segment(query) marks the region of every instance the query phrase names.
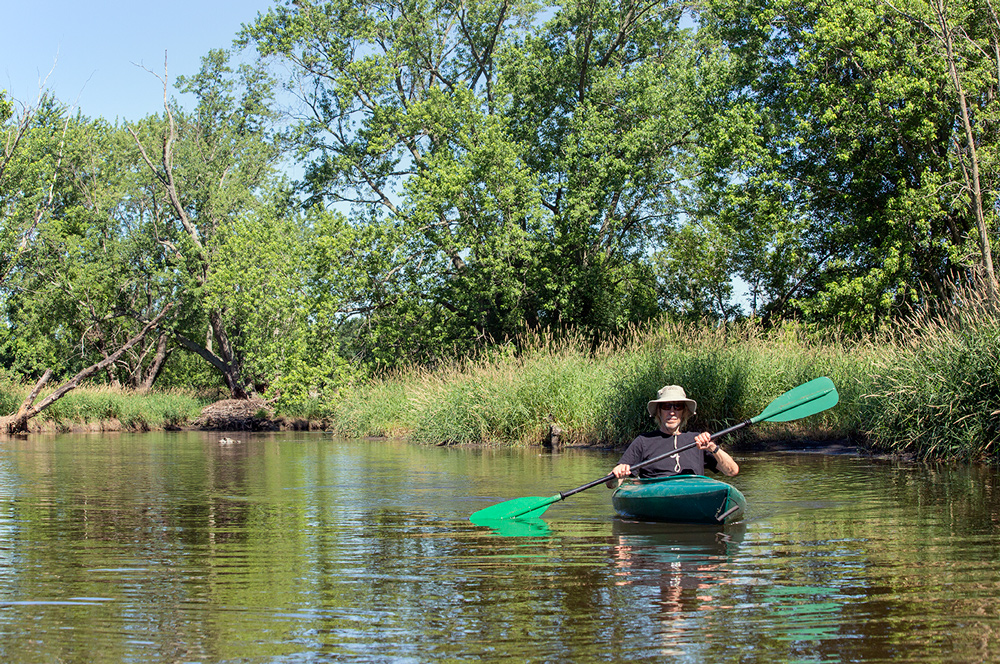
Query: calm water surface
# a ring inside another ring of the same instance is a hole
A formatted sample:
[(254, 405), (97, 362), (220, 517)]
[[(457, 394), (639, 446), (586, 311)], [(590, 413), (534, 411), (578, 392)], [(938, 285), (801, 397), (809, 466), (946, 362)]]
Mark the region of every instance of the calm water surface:
[(0, 441), (0, 662), (404, 662), (519, 661), (543, 662), (638, 661), (719, 662), (1000, 662), (1000, 484), (996, 470), (889, 463), (847, 456), (792, 454), (736, 455), (744, 472), (732, 481), (747, 497), (751, 512), (743, 523), (713, 528), (631, 523), (614, 518), (607, 489), (600, 486), (553, 505), (543, 518), (510, 533), (472, 525), (468, 514), (501, 500), (568, 490), (606, 473), (618, 455), (590, 450), (548, 455), (528, 451), (427, 448), (388, 442), (339, 441), (320, 434), (238, 434), (241, 444), (219, 446), (217, 433), (36, 436)]

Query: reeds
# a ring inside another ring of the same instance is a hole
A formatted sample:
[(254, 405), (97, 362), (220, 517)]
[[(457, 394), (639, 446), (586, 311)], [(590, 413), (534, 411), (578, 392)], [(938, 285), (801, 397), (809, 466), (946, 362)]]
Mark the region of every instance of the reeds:
[[(552, 425), (560, 427), (562, 444), (621, 445), (652, 425), (644, 406), (664, 384), (681, 384), (699, 403), (698, 416), (691, 428), (716, 429), (757, 414), (778, 394), (818, 376), (828, 375), (849, 385), (844, 402), (850, 404), (858, 381), (846, 378), (852, 355), (833, 345), (806, 341), (786, 329), (766, 336), (755, 325), (725, 326), (665, 324), (644, 330), (633, 330), (625, 339), (594, 348), (582, 335), (533, 334), (474, 361), (458, 362), (435, 370), (415, 369), (358, 387), (333, 406), (329, 421), (336, 432), (346, 435), (396, 435), (424, 443), (508, 445), (536, 444), (545, 440)], [(848, 404), (840, 413), (825, 414), (809, 424), (811, 431), (832, 431), (843, 436), (856, 425), (855, 409)], [(784, 427), (770, 430), (769, 435), (801, 435), (803, 428)]]
[[(104, 386), (82, 386), (70, 392), (37, 415), (38, 422), (55, 430), (69, 430), (80, 425), (89, 425), (138, 431), (182, 426), (197, 417), (207, 401), (191, 392), (182, 390), (153, 391), (145, 394)], [(28, 394), (31, 387), (8, 381), (0, 382), (0, 410), (5, 414), (13, 413)]]
[(965, 284), (956, 288), (947, 309), (933, 312), (924, 309), (916, 311), (890, 342), (879, 345), (880, 351), (872, 366), (871, 385), (861, 400), (863, 418), (874, 450), (896, 453), (910, 453), (920, 458), (953, 460), (998, 461), (1000, 457), (997, 441), (1000, 436), (1000, 306), (979, 284)]

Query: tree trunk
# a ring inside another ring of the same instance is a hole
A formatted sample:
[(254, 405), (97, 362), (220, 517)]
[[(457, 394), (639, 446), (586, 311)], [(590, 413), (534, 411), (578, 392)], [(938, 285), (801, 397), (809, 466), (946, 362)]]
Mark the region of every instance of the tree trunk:
[(991, 298), (997, 299), (999, 287), (993, 264), (990, 240), (985, 218), (984, 199), (980, 176), (980, 160), (977, 147), (977, 142), (967, 98), (958, 69), (959, 56), (955, 52), (952, 36), (952, 29), (948, 21), (947, 6), (940, 0), (934, 6), (939, 23), (940, 31), (939, 36), (943, 42), (951, 80), (956, 92), (959, 105), (961, 122), (970, 164), (970, 171), (967, 175), (967, 186), (974, 214), (979, 237), (982, 268)]
[[(190, 274), (199, 286), (204, 286), (210, 270), (210, 259), (198, 227), (198, 219), (192, 219), (178, 189), (174, 171), (174, 146), (178, 139), (177, 126), (167, 98), (166, 77), (164, 75), (164, 111), (168, 126), (163, 138), (163, 150), (159, 168), (144, 147), (137, 133), (130, 129), (133, 137), (143, 159), (166, 193), (172, 208), (191, 243), (194, 248), (196, 267), (191, 268)], [(210, 326), (204, 347), (180, 334), (174, 334), (181, 345), (202, 357), (219, 370), (234, 399), (250, 398), (241, 374), (241, 363), (230, 342), (222, 316), (218, 310), (211, 310), (209, 314)], [(213, 352), (213, 338), (219, 345), (218, 353)]]
[(48, 381), (52, 373), (50, 369), (46, 370), (41, 378), (15, 414), (5, 417), (0, 417), (0, 432), (11, 434), (27, 432), (27, 422), (33, 417), (77, 387), (84, 380), (97, 373), (101, 372), (116, 361), (125, 352), (144, 338), (150, 330), (154, 329), (173, 306), (168, 303), (156, 317), (152, 320), (135, 336), (130, 339), (114, 353), (103, 360), (88, 367), (63, 384), (52, 393), (36, 405), (34, 403), (44, 386)]
[(179, 333), (175, 333), (176, 338), (182, 346), (198, 355), (207, 361), (220, 372), (230, 392), (233, 399), (247, 399), (250, 395), (246, 390), (238, 363), (231, 352), (225, 353), (224, 351), (229, 348), (228, 339), (220, 340), (220, 355), (215, 353), (210, 349), (191, 340)]
[(164, 332), (159, 335), (157, 342), (156, 349), (152, 362), (145, 375), (141, 383), (137, 386), (137, 390), (142, 393), (146, 393), (150, 391), (165, 365), (165, 364), (172, 350), (168, 346), (168, 334)]
[(242, 364), (236, 353), (228, 336), (225, 324), (219, 310), (214, 309), (209, 312), (209, 320), (214, 333), (214, 337), (219, 346), (218, 353), (224, 362), (226, 367), (223, 375), (234, 399), (248, 399), (250, 395), (246, 389), (246, 383), (242, 375)]

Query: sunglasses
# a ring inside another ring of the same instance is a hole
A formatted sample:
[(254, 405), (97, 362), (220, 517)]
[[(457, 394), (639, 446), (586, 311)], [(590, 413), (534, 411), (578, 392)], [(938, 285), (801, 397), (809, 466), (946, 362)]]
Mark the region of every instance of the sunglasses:
[(666, 410), (683, 411), (687, 408), (685, 403), (663, 403), (659, 405), (661, 410)]

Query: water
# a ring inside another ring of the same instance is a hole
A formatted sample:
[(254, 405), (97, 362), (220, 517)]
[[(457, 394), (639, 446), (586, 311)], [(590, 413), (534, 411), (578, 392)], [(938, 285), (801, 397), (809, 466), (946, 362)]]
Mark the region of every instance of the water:
[(550, 507), (543, 519), (506, 534), (471, 524), (469, 513), (508, 498), (551, 495), (604, 475), (617, 455), (590, 450), (541, 455), (538, 451), (428, 448), (389, 442), (336, 441), (320, 434), (241, 434), (242, 443), (223, 447), (210, 432), (40, 436), (0, 441), (0, 659), (4, 662), (440, 662), (487, 661), (576, 662), (604, 661), (755, 662), (1000, 662), (1000, 485), (996, 470), (898, 464), (846, 456), (791, 454), (737, 455), (743, 472), (731, 481), (748, 497), (748, 519), (722, 528), (629, 523), (613, 517), (608, 490), (598, 486)]

